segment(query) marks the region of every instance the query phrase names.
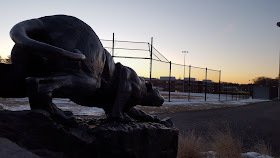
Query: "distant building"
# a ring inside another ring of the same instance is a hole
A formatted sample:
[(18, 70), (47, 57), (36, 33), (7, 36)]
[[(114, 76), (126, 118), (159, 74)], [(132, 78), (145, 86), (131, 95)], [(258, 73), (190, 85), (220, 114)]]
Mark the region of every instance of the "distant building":
[(196, 78), (184, 78), (185, 81), (190, 81), (188, 80), (192, 81), (196, 81)]
[[(169, 80), (169, 77), (160, 77), (160, 80), (167, 81)], [(174, 80), (173, 81), (177, 79), (174, 77), (170, 77), (170, 80)]]
[[(149, 81), (150, 79), (150, 78), (143, 77), (139, 76), (139, 78), (141, 78), (145, 80), (145, 81)], [(151, 78), (152, 81), (153, 80), (159, 80), (156, 78)]]
[(278, 94), (277, 87), (275, 86), (271, 87), (273, 86), (254, 86), (253, 89), (253, 98), (256, 99), (256, 98), (259, 99), (273, 99), (277, 98)]
[(203, 82), (212, 83), (212, 80), (203, 80)]

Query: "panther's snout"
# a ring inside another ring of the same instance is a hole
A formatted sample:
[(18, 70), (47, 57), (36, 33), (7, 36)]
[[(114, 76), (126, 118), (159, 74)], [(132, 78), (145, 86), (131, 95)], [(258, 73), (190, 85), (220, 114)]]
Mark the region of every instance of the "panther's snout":
[(164, 102), (164, 97), (161, 97), (160, 102), (161, 106)]
[(158, 107), (162, 106), (164, 102), (164, 99), (161, 95), (158, 99), (156, 107), (157, 106)]

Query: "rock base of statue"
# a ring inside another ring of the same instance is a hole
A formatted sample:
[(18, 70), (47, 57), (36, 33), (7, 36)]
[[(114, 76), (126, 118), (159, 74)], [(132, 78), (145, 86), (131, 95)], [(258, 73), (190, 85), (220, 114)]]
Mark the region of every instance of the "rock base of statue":
[(48, 117), (48, 113), (43, 111), (18, 111), (14, 112), (10, 111), (0, 111), (0, 137), (7, 138), (22, 148), (31, 152), (36, 155), (43, 157), (68, 158), (81, 157), (85, 158), (89, 157), (102, 158), (110, 157), (135, 158), (176, 158), (178, 145), (178, 130), (174, 127), (168, 127), (162, 124), (147, 122), (112, 123), (106, 123), (105, 119), (76, 118), (79, 124), (76, 128), (65, 127), (55, 122)]

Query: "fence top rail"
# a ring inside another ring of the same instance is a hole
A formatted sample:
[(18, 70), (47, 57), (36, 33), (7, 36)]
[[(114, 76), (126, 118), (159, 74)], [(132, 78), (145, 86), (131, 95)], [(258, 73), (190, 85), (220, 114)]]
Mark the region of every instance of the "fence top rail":
[(122, 56), (111, 56), (114, 57), (121, 58), (125, 58), (138, 59), (149, 59), (151, 58), (140, 57), (136, 57)]
[(171, 64), (173, 65), (184, 66), (188, 66), (186, 65), (174, 63)]
[[(132, 43), (138, 43), (145, 44), (149, 44), (149, 42), (145, 42), (131, 41), (126, 41), (118, 40), (114, 40), (114, 43), (115, 42), (119, 42)], [(107, 42), (111, 41), (112, 43), (113, 40), (99, 39), (102, 41), (109, 41)]]
[(207, 68), (204, 68), (193, 66), (190, 65), (190, 67), (194, 68), (203, 69), (205, 70)]
[[(144, 49), (138, 49), (128, 48), (114, 47), (114, 49), (128, 50), (139, 51), (148, 51), (150, 50)], [(112, 49), (112, 47), (103, 47), (105, 48)]]
[(220, 72), (221, 70), (208, 69), (207, 70)]

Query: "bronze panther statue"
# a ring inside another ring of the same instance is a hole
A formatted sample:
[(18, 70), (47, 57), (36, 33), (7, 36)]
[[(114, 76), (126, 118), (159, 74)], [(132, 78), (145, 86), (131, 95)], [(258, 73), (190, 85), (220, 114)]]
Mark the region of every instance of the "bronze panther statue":
[(42, 109), (48, 111), (52, 118), (65, 124), (70, 118), (61, 111), (52, 101), (52, 97), (59, 97), (68, 98), (79, 105), (86, 106), (94, 106), (103, 108), (107, 115), (107, 119), (113, 121), (126, 121), (132, 118), (139, 120), (150, 121), (160, 121), (157, 117), (151, 116), (134, 107), (135, 105), (152, 106), (161, 106), (165, 100), (159, 93), (157, 89), (153, 88), (151, 84), (138, 77), (135, 71), (119, 63), (115, 64), (113, 58), (102, 45), (99, 39), (91, 27), (82, 21), (74, 17), (65, 15), (53, 15), (24, 21), (17, 24), (10, 30), (10, 35), (15, 44), (11, 52), (12, 64), (1, 64), (0, 69), (2, 76), (0, 81), (6, 84), (2, 86), (0, 94), (3, 97), (23, 97), (28, 96), (31, 109)]

